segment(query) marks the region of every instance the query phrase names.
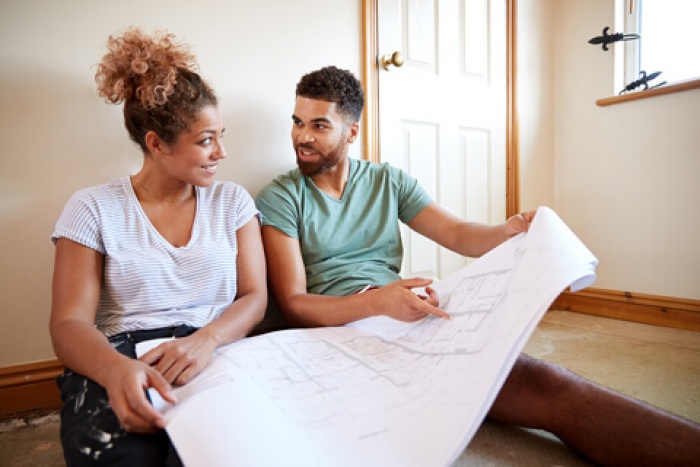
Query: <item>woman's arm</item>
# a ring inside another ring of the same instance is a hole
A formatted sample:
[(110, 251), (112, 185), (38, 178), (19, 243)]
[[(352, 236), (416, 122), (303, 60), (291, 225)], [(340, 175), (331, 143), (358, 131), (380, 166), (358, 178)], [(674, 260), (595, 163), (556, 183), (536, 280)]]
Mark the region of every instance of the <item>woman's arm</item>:
[(237, 295), (233, 303), (223, 311), (219, 317), (189, 336), (164, 343), (141, 356), (140, 360), (152, 366), (162, 374), (168, 382), (180, 385), (187, 383), (203, 369), (210, 361), (214, 351), (219, 347), (236, 341), (248, 335), (263, 318), (267, 302), (267, 291), (265, 261), (258, 218), (254, 217), (237, 231), (238, 254), (237, 261)]
[(158, 372), (140, 362), (131, 359), (117, 352), (102, 333), (95, 328), (95, 315), (100, 296), (104, 258), (99, 252), (62, 237), (56, 241), (50, 331), (55, 352), (59, 359), (70, 369), (95, 381), (106, 389), (112, 408), (122, 424), (128, 431), (147, 432), (164, 427), (164, 420), (144, 396), (144, 389), (151, 387), (156, 388), (166, 400), (175, 401), (169, 385)]

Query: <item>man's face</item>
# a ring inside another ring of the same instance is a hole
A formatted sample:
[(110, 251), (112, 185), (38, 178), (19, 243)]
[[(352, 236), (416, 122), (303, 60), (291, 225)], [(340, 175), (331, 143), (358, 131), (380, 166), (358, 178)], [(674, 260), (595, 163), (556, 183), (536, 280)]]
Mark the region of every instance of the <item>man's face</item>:
[(306, 176), (311, 177), (324, 173), (333, 168), (347, 156), (349, 146), (356, 138), (359, 128), (357, 123), (348, 122), (341, 114), (337, 112), (335, 103), (303, 97), (297, 97), (293, 116), (293, 125), (291, 134), (296, 155), (297, 163), (301, 172)]

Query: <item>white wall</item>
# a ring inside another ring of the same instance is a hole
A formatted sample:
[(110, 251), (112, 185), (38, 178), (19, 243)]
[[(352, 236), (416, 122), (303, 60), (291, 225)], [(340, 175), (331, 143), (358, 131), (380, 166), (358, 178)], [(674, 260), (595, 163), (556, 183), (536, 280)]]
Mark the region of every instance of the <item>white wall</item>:
[(96, 96), (93, 67), (105, 52), (106, 37), (134, 24), (148, 31), (167, 29), (191, 45), (199, 58), (201, 74), (217, 89), (227, 130), (225, 141), (229, 156), (220, 169), (218, 179), (237, 181), (254, 194), (275, 175), (295, 165), (289, 137), (295, 85), (302, 74), (331, 63), (361, 74), (361, 0), (257, 0), (253, 2), (244, 0), (118, 0), (2, 0), (0, 10), (0, 190), (0, 367), (55, 358), (47, 331), (54, 250), (49, 238), (64, 202), (77, 189), (138, 171), (143, 156), (129, 139), (122, 122), (121, 107), (106, 104)]
[[(595, 100), (617, 94), (614, 84), (612, 51), (605, 52), (586, 42), (606, 26), (614, 24), (614, 0), (520, 0), (521, 17), (520, 32), (527, 40), (521, 43), (520, 88), (522, 139), (522, 208), (528, 208), (549, 201), (553, 207), (599, 258), (598, 279), (594, 286), (599, 288), (673, 297), (700, 299), (700, 184), (698, 180), (700, 173), (700, 89), (602, 107), (596, 106)], [(543, 123), (538, 127), (528, 119), (538, 113)], [(553, 156), (551, 166), (547, 166), (551, 147)], [(533, 19), (524, 24), (522, 20), (529, 16)], [(548, 185), (553, 170), (553, 185)]]

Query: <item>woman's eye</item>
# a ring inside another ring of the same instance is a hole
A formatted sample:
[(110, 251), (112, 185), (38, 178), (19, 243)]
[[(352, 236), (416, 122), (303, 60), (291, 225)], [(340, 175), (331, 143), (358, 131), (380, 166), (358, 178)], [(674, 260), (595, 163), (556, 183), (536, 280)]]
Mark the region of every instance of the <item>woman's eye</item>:
[(212, 138), (210, 137), (208, 137), (204, 139), (200, 142), (200, 144), (205, 145), (211, 144), (212, 140)]

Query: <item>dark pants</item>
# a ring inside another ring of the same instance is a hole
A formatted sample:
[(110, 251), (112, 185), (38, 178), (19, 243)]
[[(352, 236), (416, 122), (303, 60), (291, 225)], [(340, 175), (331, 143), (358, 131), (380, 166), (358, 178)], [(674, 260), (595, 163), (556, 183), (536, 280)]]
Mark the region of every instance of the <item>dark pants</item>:
[[(165, 430), (161, 430), (152, 434), (142, 434), (126, 432), (111, 408), (105, 389), (93, 381), (66, 368), (63, 374), (56, 379), (64, 405), (61, 414), (61, 428), (60, 433), (65, 459), (68, 466), (126, 466), (130, 467), (163, 466), (182, 466), (181, 462)], [(183, 337), (194, 332), (195, 328), (182, 326), (176, 327), (125, 333), (110, 337), (109, 341), (116, 350), (131, 358), (136, 358), (135, 345), (139, 342), (152, 339), (168, 337)]]

